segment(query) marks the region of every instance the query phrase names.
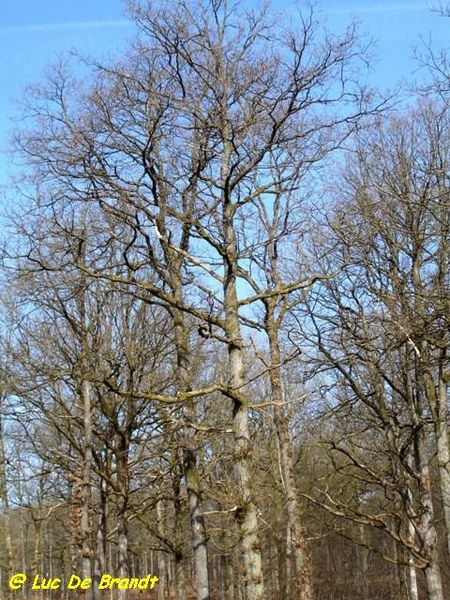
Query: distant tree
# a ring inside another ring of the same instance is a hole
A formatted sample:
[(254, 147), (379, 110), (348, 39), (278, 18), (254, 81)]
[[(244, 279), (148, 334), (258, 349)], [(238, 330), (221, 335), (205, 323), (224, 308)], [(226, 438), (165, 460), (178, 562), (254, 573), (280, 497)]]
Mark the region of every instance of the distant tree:
[[(426, 576), (429, 598), (443, 598), (434, 501), (432, 493), (430, 443), (434, 444), (437, 459), (447, 543), (449, 539), (449, 499), (448, 390), (448, 330), (449, 269), (448, 138), (450, 132), (447, 107), (439, 103), (423, 102), (405, 117), (393, 117), (387, 122), (380, 121), (359, 139), (340, 188), (342, 200), (331, 223), (333, 240), (338, 240), (330, 261), (342, 265), (340, 274), (320, 285), (310, 301), (311, 311), (310, 331), (325, 364), (331, 366), (336, 377), (339, 411), (351, 411), (358, 421), (331, 446), (343, 455), (348, 472), (359, 471), (367, 490), (384, 487), (386, 498), (392, 497), (392, 508), (383, 508), (378, 526), (384, 527), (408, 548)], [(352, 510), (355, 517), (367, 523), (371, 520), (357, 505)], [(376, 464), (384, 456), (387, 461), (382, 467)], [(395, 510), (395, 497), (402, 512)]]

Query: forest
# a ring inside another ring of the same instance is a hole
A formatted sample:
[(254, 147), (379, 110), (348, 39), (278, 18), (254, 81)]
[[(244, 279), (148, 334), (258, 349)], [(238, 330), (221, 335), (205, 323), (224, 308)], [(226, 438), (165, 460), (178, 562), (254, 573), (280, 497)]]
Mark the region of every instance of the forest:
[(148, 600), (443, 600), (450, 585), (450, 450), (448, 426), (450, 367), (450, 58), (445, 49), (424, 48), (417, 55), (422, 84), (386, 94), (365, 84), (369, 45), (353, 23), (342, 35), (326, 31), (312, 8), (304, 5), (290, 20), (269, 7), (222, 0), (130, 1), (128, 9), (136, 30), (121, 58), (99, 61), (73, 54), (48, 67), (45, 79), (29, 87), (23, 99), (23, 117), (12, 134), (16, 172), (4, 203), (1, 247), (0, 592), (5, 600)]

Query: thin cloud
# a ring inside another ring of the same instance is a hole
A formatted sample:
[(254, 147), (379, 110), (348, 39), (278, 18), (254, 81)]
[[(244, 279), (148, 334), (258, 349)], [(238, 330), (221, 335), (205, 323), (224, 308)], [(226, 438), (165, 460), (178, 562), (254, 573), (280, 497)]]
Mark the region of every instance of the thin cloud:
[(13, 33), (14, 34), (29, 32), (38, 32), (57, 31), (107, 28), (122, 27), (131, 25), (130, 21), (126, 20), (104, 20), (100, 21), (90, 21), (47, 23), (33, 23), (29, 24), (0, 27), (0, 32), (3, 34)]

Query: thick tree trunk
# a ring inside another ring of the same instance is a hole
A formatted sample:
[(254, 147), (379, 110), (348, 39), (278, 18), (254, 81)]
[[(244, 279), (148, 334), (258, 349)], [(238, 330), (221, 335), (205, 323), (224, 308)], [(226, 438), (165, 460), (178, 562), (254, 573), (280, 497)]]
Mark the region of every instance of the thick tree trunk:
[(243, 390), (245, 382), (243, 374), (243, 344), (238, 311), (238, 303), (236, 285), (236, 274), (237, 266), (235, 233), (232, 226), (232, 212), (229, 206), (224, 206), (224, 228), (227, 259), (225, 263), (224, 292), (225, 326), (228, 345), (228, 378), (230, 387), (235, 393), (233, 412), (233, 432), (235, 447), (235, 466), (236, 493), (238, 500), (238, 506), (236, 510), (236, 517), (240, 530), (244, 588), (244, 600), (261, 600), (265, 598), (260, 541), (258, 535), (258, 524), (257, 513), (253, 495), (250, 474), (250, 460), (251, 450), (248, 417), (248, 402)]
[[(439, 373), (439, 380), (437, 386), (429, 369), (428, 365), (424, 365), (423, 375), (424, 385), (428, 402), (430, 407), (434, 425), (439, 478), (441, 491), (448, 557), (450, 558), (450, 452), (448, 428), (447, 421), (448, 417), (447, 386), (443, 372)], [(426, 359), (429, 365), (431, 358), (428, 354), (426, 344), (422, 349), (426, 354)], [(444, 350), (441, 357), (442, 363), (446, 365), (446, 351)], [(441, 365), (440, 370), (444, 369)]]
[(440, 570), (436, 562), (434, 560), (425, 570), (426, 583), (427, 587), (427, 600), (444, 600), (442, 584)]
[(416, 437), (415, 444), (415, 460), (416, 466), (419, 476), (419, 494), (420, 510), (417, 528), (420, 536), (420, 542), (423, 556), (428, 562), (425, 572), (427, 586), (428, 600), (444, 600), (441, 576), (438, 559), (437, 536), (434, 521), (434, 511), (431, 487), (431, 481), (428, 463), (426, 455), (423, 433), (419, 432)]
[[(437, 451), (437, 457), (443, 508), (443, 512), (446, 536), (446, 541), (448, 556), (450, 559), (450, 455), (449, 440), (447, 422), (447, 414), (436, 424), (435, 430)], [(446, 403), (442, 402), (442, 406), (446, 408)], [(447, 393), (445, 390), (445, 397)]]
[[(412, 556), (409, 557), (408, 576), (408, 600), (419, 600), (419, 596), (417, 576), (417, 570), (414, 564), (414, 560)], [(408, 521), (409, 535), (411, 540), (413, 540), (415, 535), (415, 530), (413, 522), (410, 520)]]
[[(402, 493), (404, 500), (404, 507), (405, 517), (407, 521), (408, 543), (414, 545), (416, 541), (416, 527), (414, 521), (414, 516), (415, 512), (413, 502), (413, 492), (410, 483), (400, 469), (396, 474), (397, 478), (402, 473), (403, 486)], [(408, 563), (407, 572), (407, 600), (419, 600), (419, 595), (417, 575), (417, 569), (414, 557), (411, 551), (407, 548), (403, 546), (403, 551)], [(408, 455), (408, 468), (413, 471), (414, 465), (413, 455)], [(398, 453), (395, 454), (395, 464), (399, 466)], [(402, 579), (400, 576), (400, 584), (402, 584)]]
[[(244, 595), (244, 600), (262, 600), (264, 596), (264, 590), (261, 553), (258, 535), (258, 525), (256, 508), (253, 499), (250, 477), (249, 457), (250, 445), (248, 431), (248, 417), (247, 406), (243, 403), (235, 402), (234, 412), (233, 427), (235, 446), (235, 473), (239, 503), (236, 512), (236, 516), (240, 530), (243, 565)], [(236, 358), (232, 356), (230, 360), (233, 369), (237, 367)]]
[(408, 350), (408, 354), (412, 357), (411, 368), (406, 370), (406, 388), (414, 433), (410, 463), (414, 471), (418, 486), (417, 495), (417, 507), (412, 506), (413, 491), (408, 490), (408, 503), (410, 508), (406, 513), (411, 522), (409, 529), (411, 538), (415, 540), (425, 572), (428, 596), (428, 600), (443, 600), (442, 580), (439, 566), (437, 541), (437, 533), (435, 525), (434, 511), (427, 445), (426, 431), (424, 425), (425, 399), (431, 409), (436, 408), (436, 404), (433, 400), (432, 393), (435, 389), (430, 380), (428, 368), (423, 369), (422, 359), (426, 350), (425, 343), (418, 352), (416, 348)]

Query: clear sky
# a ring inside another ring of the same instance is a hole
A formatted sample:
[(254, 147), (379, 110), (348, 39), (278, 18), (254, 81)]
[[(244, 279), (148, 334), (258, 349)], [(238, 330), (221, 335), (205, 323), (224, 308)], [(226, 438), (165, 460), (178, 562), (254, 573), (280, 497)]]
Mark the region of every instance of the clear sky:
[[(73, 48), (88, 54), (99, 56), (120, 50), (134, 31), (126, 19), (125, 3), (121, 0), (1, 0), (0, 27), (0, 151), (8, 147), (8, 131), (11, 127), (11, 119), (17, 115), (15, 107), (25, 85), (40, 80), (46, 64), (53, 62), (61, 54)], [(438, 4), (438, 0), (316, 0), (316, 12), (326, 18), (329, 31), (341, 32), (352, 17), (360, 22), (360, 31), (371, 36), (377, 41), (374, 51), (376, 57), (371, 75), (371, 81), (382, 88), (391, 87), (402, 77), (412, 81), (417, 64), (412, 61), (413, 47), (421, 44), (421, 37), (425, 40), (432, 38), (434, 47), (440, 48), (450, 44), (450, 19), (445, 19), (430, 11), (431, 6)], [(0, 186), (5, 185), (8, 160), (2, 152), (0, 156)], [(286, 0), (273, 0), (274, 9), (288, 9), (291, 3)]]

